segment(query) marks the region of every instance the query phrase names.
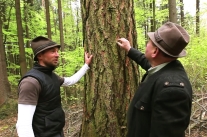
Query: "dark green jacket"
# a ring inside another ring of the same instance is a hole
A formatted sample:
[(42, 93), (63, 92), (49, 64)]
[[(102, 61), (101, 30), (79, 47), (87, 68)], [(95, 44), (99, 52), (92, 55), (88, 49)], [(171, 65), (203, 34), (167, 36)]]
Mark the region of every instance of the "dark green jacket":
[[(192, 90), (191, 85), (184, 69), (181, 63), (177, 60), (171, 62), (161, 69), (150, 76), (148, 78), (146, 81), (141, 83), (134, 96), (130, 104), (127, 115), (127, 124), (128, 130), (127, 137), (185, 137), (185, 131), (188, 126), (190, 119), (192, 100)], [(150, 64), (142, 53), (132, 48), (129, 52), (128, 56), (140, 65), (146, 70), (150, 69)]]

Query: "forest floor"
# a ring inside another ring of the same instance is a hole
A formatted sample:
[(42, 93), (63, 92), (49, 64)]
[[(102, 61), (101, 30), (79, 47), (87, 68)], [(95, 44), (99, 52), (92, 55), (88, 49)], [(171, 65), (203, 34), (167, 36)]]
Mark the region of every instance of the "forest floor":
[[(81, 106), (73, 105), (72, 105), (67, 108), (64, 108), (66, 116), (66, 123), (64, 129), (64, 131), (65, 137), (79, 137), (79, 133), (82, 122), (82, 119), (83, 111)], [(0, 119), (0, 137), (18, 137), (15, 125), (17, 120), (17, 116), (16, 112), (2, 119)], [(190, 133), (187, 129), (186, 132), (186, 137), (207, 137), (207, 132), (206, 128), (200, 128), (197, 126), (194, 127), (194, 128), (190, 130)]]
[[(66, 110), (65, 108), (66, 121), (64, 129), (64, 133), (65, 137), (78, 137), (82, 121), (81, 116), (82, 118), (82, 109), (78, 106), (69, 106), (71, 107)], [(17, 120), (17, 114), (12, 114), (2, 119), (0, 119), (0, 137), (18, 137), (17, 134), (16, 127), (15, 127)]]
[[(71, 113), (66, 113), (66, 124), (64, 128), (64, 131), (65, 137), (79, 137), (79, 134), (81, 123), (82, 110), (80, 109), (78, 109)], [(17, 134), (15, 126), (16, 122), (16, 115), (11, 115), (11, 116), (6, 118), (2, 120), (0, 120), (0, 137), (18, 137)], [(190, 135), (186, 134), (186, 137), (207, 137), (207, 131), (203, 129), (199, 130), (200, 129), (196, 128), (191, 131)], [(74, 111), (74, 108), (73, 109)]]

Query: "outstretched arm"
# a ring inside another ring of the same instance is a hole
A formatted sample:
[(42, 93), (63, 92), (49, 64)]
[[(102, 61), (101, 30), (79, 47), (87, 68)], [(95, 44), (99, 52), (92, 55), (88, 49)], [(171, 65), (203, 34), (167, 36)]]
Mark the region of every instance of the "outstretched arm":
[(136, 62), (138, 64), (144, 69), (147, 71), (151, 66), (149, 62), (146, 58), (144, 54), (138, 50), (135, 49), (131, 47), (130, 43), (127, 39), (123, 38), (121, 38), (117, 40), (117, 44), (127, 52), (129, 58), (130, 58)]
[(83, 76), (84, 76), (89, 68), (89, 66), (91, 62), (93, 56), (91, 55), (88, 54), (90, 53), (85, 52), (85, 58), (84, 56), (85, 60), (85, 63), (80, 70), (70, 77), (64, 77), (64, 84), (63, 82), (62, 86), (69, 86), (74, 84), (78, 82), (82, 77)]
[(144, 70), (148, 71), (148, 70), (151, 66), (149, 62), (143, 53), (138, 50), (137, 50), (133, 48), (131, 48), (128, 53), (128, 57), (135, 61), (135, 62), (141, 66)]

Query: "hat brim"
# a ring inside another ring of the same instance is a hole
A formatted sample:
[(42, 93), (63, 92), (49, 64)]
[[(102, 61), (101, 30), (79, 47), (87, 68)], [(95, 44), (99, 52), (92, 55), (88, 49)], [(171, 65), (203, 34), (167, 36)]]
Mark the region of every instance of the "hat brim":
[(61, 45), (57, 44), (49, 46), (48, 46), (39, 51), (35, 54), (34, 61), (39, 61), (37, 59), (37, 55), (41, 52), (54, 47), (58, 47), (60, 50)]
[(178, 57), (178, 58), (186, 56), (186, 51), (184, 50), (180, 51), (182, 52), (177, 55), (173, 55), (168, 52), (159, 45), (160, 44), (156, 42), (154, 35), (155, 32), (149, 32), (147, 33), (149, 37), (156, 46), (161, 50), (168, 55), (172, 57)]

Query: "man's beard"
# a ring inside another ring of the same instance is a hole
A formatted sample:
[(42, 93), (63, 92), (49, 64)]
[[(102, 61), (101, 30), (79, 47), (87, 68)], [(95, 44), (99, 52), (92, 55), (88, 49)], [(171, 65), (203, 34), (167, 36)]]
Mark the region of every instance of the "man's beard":
[(55, 70), (59, 65), (59, 63), (56, 65), (53, 64), (48, 62), (44, 62), (44, 63), (47, 67), (53, 69), (51, 70)]

